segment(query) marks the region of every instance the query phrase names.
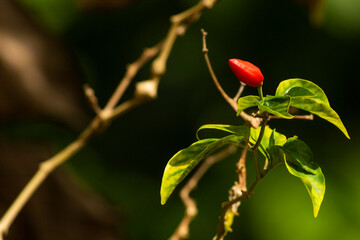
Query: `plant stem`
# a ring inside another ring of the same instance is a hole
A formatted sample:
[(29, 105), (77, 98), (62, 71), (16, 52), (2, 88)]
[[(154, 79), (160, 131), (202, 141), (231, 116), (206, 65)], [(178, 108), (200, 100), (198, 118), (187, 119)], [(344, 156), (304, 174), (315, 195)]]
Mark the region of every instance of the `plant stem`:
[(201, 29), (203, 36), (203, 50), (204, 56), (208, 69), (213, 80), (217, 88), (223, 97), (236, 112), (237, 112), (237, 105), (235, 101), (230, 97), (229, 97), (220, 84), (215, 74), (209, 59), (208, 54), (208, 50), (206, 44), (206, 38), (207, 32), (206, 32), (202, 29)]
[(254, 146), (253, 145), (251, 149), (254, 151), (258, 150), (257, 149), (260, 144), (263, 137), (267, 121), (268, 121), (268, 113), (265, 118), (262, 120), (260, 132), (257, 140)]
[[(80, 137), (61, 151), (56, 155), (48, 160), (40, 164), (39, 169), (36, 173), (27, 184), (4, 215), (1, 220), (0, 230), (7, 233), (8, 229), (13, 221), (25, 204), (44, 180), (57, 166), (61, 164), (78, 151), (84, 146), (86, 142), (89, 138), (92, 132), (85, 130), (80, 136)], [(89, 125), (93, 125), (94, 121), (93, 123)]]
[(237, 102), (241, 95), (246, 85), (247, 84), (245, 84), (241, 82), (241, 84), (237, 93), (233, 99), (233, 101)]
[(255, 164), (256, 172), (257, 175), (256, 176), (257, 179), (260, 179), (262, 175), (261, 169), (259, 164), (258, 157), (258, 150), (254, 150), (256, 151), (253, 151), (254, 160)]
[[(208, 51), (206, 43), (206, 39), (207, 33), (205, 30), (201, 29), (201, 30), (203, 37), (203, 49), (202, 49), (207, 66), (214, 83), (217, 88), (223, 97), (229, 104), (234, 110), (236, 113), (238, 110), (237, 104), (236, 100), (235, 100), (228, 96), (221, 86), (215, 74), (208, 56)], [(240, 115), (244, 120), (250, 123), (252, 127), (257, 128), (259, 127), (259, 119), (251, 116), (242, 111)], [(239, 92), (242, 92), (243, 88), (244, 87), (240, 87)]]
[(260, 97), (260, 100), (263, 100), (263, 95), (262, 86), (262, 82), (261, 85), (260, 85), (257, 87), (258, 93)]
[[(313, 120), (314, 119), (314, 115), (313, 114), (310, 114), (306, 115), (293, 115), (293, 119), (309, 120)], [(276, 115), (272, 115), (268, 117), (270, 118), (268, 119), (284, 119), (283, 117), (275, 116)]]
[(217, 233), (213, 239), (216, 240), (223, 240), (225, 236), (224, 226), (224, 222), (225, 216), (229, 208), (233, 206), (233, 205), (251, 197), (253, 195), (256, 188), (259, 182), (264, 178), (268, 171), (264, 171), (264, 175), (263, 173), (259, 178), (256, 178), (250, 187), (248, 191), (242, 191), (242, 194), (236, 198), (232, 200), (226, 202), (222, 204), (222, 208), (220, 216), (219, 224)]

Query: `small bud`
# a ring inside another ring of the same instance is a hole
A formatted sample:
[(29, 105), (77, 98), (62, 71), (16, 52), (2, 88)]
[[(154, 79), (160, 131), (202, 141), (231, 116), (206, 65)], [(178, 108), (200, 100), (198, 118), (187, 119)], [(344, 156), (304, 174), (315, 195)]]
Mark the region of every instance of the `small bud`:
[(264, 78), (259, 68), (252, 64), (252, 63), (238, 59), (230, 59), (229, 61), (229, 65), (233, 72), (240, 81), (245, 84), (253, 87), (257, 87), (263, 83)]

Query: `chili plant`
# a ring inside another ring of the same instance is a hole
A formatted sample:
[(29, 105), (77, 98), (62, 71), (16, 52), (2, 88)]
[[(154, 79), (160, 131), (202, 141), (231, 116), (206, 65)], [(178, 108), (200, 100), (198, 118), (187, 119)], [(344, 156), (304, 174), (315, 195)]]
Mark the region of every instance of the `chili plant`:
[[(162, 180), (161, 191), (161, 204), (165, 204), (177, 185), (205, 158), (213, 154), (228, 145), (235, 145), (248, 151), (253, 152), (256, 169), (256, 180), (248, 191), (242, 191), (239, 197), (223, 204), (223, 212), (218, 225), (222, 226), (215, 239), (222, 239), (230, 231), (233, 219), (236, 214), (229, 209), (231, 205), (251, 195), (258, 182), (271, 170), (283, 162), (288, 172), (302, 181), (309, 194), (312, 201), (314, 217), (317, 217), (325, 192), (325, 178), (319, 165), (314, 161), (312, 152), (306, 143), (296, 137), (287, 137), (271, 128), (267, 124), (269, 119), (274, 116), (278, 118), (293, 119), (294, 117), (289, 111), (290, 107), (304, 110), (320, 117), (336, 126), (346, 137), (350, 138), (346, 129), (339, 116), (331, 107), (327, 97), (322, 89), (311, 81), (297, 78), (281, 81), (274, 95), (263, 96), (262, 86), (264, 78), (259, 68), (248, 62), (237, 59), (229, 59), (229, 65), (236, 76), (243, 84), (258, 88), (258, 96), (252, 95), (239, 98), (237, 102), (237, 117), (247, 108), (257, 107), (257, 111), (252, 116), (261, 120), (259, 128), (250, 127), (246, 124), (238, 126), (219, 124), (207, 124), (200, 127), (196, 133), (197, 141), (188, 147), (179, 151), (170, 159), (165, 168)], [(198, 132), (207, 129), (215, 129), (226, 133), (226, 137), (199, 139)], [(259, 166), (258, 151), (265, 160), (263, 168)]]

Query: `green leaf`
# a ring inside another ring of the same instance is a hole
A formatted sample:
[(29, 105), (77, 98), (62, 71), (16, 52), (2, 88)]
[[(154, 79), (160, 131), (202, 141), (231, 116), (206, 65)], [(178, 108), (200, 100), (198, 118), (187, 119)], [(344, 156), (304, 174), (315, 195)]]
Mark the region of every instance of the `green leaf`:
[(251, 95), (250, 96), (246, 96), (238, 99), (238, 110), (237, 115), (238, 115), (244, 110), (251, 107), (257, 106), (260, 110), (269, 112), (270, 113), (274, 115), (289, 119), (294, 117), (288, 113), (289, 106), (290, 102), (290, 97), (286, 96), (267, 96), (262, 100), (260, 102), (260, 97)]
[[(261, 141), (258, 149), (266, 159), (269, 159), (274, 157), (269, 153), (269, 149), (271, 149), (277, 146), (282, 146), (286, 143), (287, 139), (285, 135), (279, 133), (269, 127), (266, 126), (265, 129), (263, 137)], [(255, 144), (259, 136), (260, 132), (260, 128), (254, 129), (256, 128), (251, 128), (250, 131), (250, 137), (249, 139), (250, 143)]]
[(244, 141), (244, 137), (234, 135), (230, 135), (220, 139), (215, 138), (200, 140), (194, 143), (190, 146), (180, 151), (173, 156), (169, 161), (166, 166), (164, 171), (160, 193), (161, 197), (161, 204), (165, 204), (167, 200), (176, 187), (193, 169), (199, 162), (220, 148), (228, 144), (233, 144), (240, 145)]
[(242, 97), (238, 99), (238, 107), (237, 116), (239, 116), (241, 112), (248, 108), (253, 107), (258, 105), (258, 103), (257, 103), (260, 99), (260, 97), (258, 96), (250, 95), (248, 96)]
[(272, 131), (269, 139), (269, 148), (271, 148), (275, 146), (276, 144), (276, 129), (272, 129), (274, 130)]
[(284, 151), (286, 156), (285, 163), (288, 170), (291, 174), (295, 176), (300, 178), (304, 184), (312, 200), (314, 217), (317, 217), (320, 207), (324, 197), (325, 191), (325, 179), (323, 174), (320, 168), (313, 160), (313, 155), (310, 149), (303, 141), (294, 138), (290, 138), (282, 147), (283, 151)]
[(291, 98), (291, 101), (290, 106), (297, 107), (297, 108), (305, 110), (318, 116), (328, 121), (340, 129), (346, 137), (350, 139), (349, 135), (338, 114), (327, 104), (319, 102), (311, 98), (301, 97), (293, 97), (295, 98)]
[(281, 147), (285, 142), (286, 144), (286, 137), (283, 135), (278, 135), (278, 139), (279, 138), (281, 139), (276, 140), (277, 133), (275, 129), (274, 129), (271, 134), (269, 141), (269, 146), (267, 150), (267, 151), (270, 156), (270, 160), (269, 164), (270, 166), (277, 163), (282, 162), (284, 162), (284, 153), (281, 148)]
[(329, 102), (323, 90), (317, 85), (310, 81), (302, 79), (296, 78), (294, 79), (290, 79), (282, 81), (277, 88), (275, 96), (289, 96), (293, 97), (302, 96), (306, 96), (322, 103), (329, 104)]
[(276, 96), (291, 96), (290, 106), (305, 110), (318, 116), (328, 121), (333, 124), (337, 127), (343, 132), (346, 137), (350, 139), (349, 135), (338, 114), (331, 108), (328, 100), (324, 92), (320, 87), (313, 83), (307, 80), (299, 79), (290, 79), (281, 82), (278, 87), (276, 91)]
[(263, 100), (259, 101), (256, 102), (258, 106), (261, 111), (266, 111), (274, 115), (284, 118), (289, 119), (293, 118), (294, 117), (290, 114), (288, 112), (289, 107), (290, 103), (290, 97), (288, 96), (266, 96)]
[(214, 129), (223, 131), (228, 132), (235, 135), (244, 137), (244, 138), (246, 141), (249, 137), (250, 132), (249, 128), (243, 125), (239, 126), (230, 125), (216, 124), (208, 124), (201, 126), (197, 131), (196, 136), (199, 141), (199, 139), (198, 134), (200, 130), (207, 129)]

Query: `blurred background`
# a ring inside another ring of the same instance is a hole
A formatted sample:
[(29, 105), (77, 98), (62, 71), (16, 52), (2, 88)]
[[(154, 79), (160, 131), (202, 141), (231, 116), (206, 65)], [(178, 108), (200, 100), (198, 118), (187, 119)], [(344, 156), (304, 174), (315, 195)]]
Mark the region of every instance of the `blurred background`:
[[(323, 88), (333, 108), (341, 117), (351, 137), (350, 141), (333, 125), (317, 117), (312, 121), (289, 120), (272, 120), (269, 125), (289, 137), (296, 135), (309, 145), (327, 180), (327, 188), (324, 201), (317, 219), (313, 218), (311, 201), (301, 181), (288, 174), (283, 164), (275, 169), (261, 182), (252, 198), (243, 202), (228, 239), (293, 239), (360, 239), (360, 153), (358, 96), (360, 78), (360, 0), (281, 0), (277, 1), (247, 0), (222, 0), (211, 10), (204, 13), (200, 20), (191, 26), (183, 37), (178, 38), (168, 60), (167, 71), (161, 80), (158, 98), (135, 109), (113, 122), (110, 128), (87, 145), (82, 151), (53, 173), (39, 189), (15, 221), (6, 239), (62, 240), (97, 239), (139, 239), (152, 240), (167, 239), (175, 229), (183, 216), (184, 208), (176, 191), (165, 206), (161, 206), (159, 192), (163, 170), (171, 156), (194, 141), (197, 128), (206, 123), (243, 124), (213, 85), (203, 59), (200, 29), (204, 28), (208, 33), (209, 54), (215, 71), (226, 91), (234, 96), (240, 84), (227, 65), (228, 58), (238, 58), (250, 61), (259, 66), (265, 76), (264, 93), (273, 95), (280, 80), (297, 77), (311, 80)], [(169, 17), (194, 5), (196, 0), (0, 0), (0, 209), (2, 215), (38, 167), (38, 163), (50, 157), (74, 140), (94, 115), (87, 103), (81, 88), (84, 83), (90, 84), (103, 106), (123, 75), (127, 64), (138, 58), (144, 48), (152, 46), (165, 37), (169, 24)], [(198, 203), (199, 214), (190, 226), (191, 239), (210, 239), (215, 235), (221, 203), (227, 200), (228, 191), (236, 179), (235, 166), (239, 152), (209, 169), (192, 195)], [(142, 69), (134, 80), (140, 81), (149, 78), (149, 65)], [(134, 89), (132, 84), (125, 95), (125, 99), (131, 97)], [(244, 94), (256, 94), (254, 89), (246, 88)], [(248, 161), (249, 173), (254, 165)], [(249, 181), (254, 177), (250, 172)]]

